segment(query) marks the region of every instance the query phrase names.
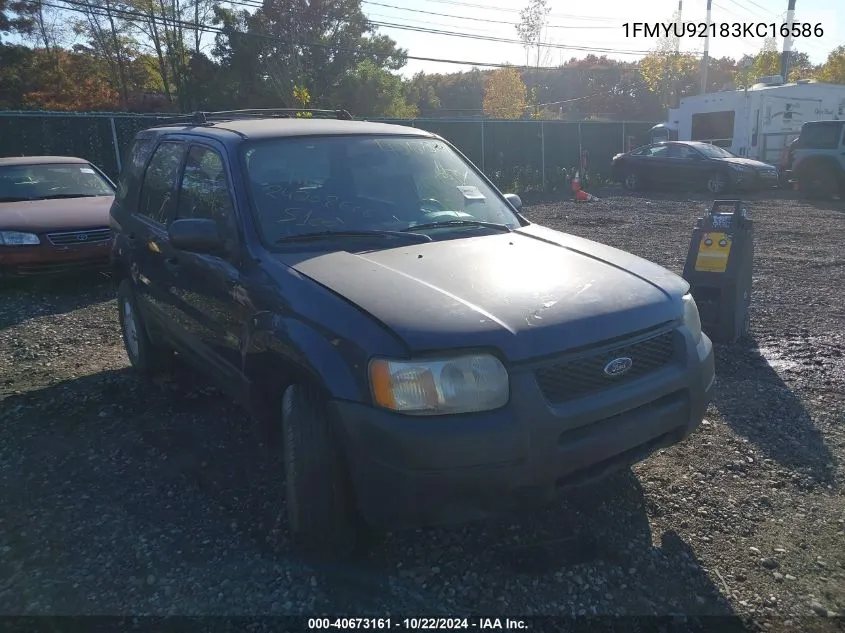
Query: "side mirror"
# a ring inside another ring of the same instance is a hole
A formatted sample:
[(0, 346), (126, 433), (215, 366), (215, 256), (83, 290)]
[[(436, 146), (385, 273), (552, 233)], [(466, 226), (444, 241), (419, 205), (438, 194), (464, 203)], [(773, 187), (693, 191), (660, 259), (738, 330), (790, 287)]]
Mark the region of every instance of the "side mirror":
[(521, 211), (522, 203), (521, 199), (518, 195), (511, 193), (507, 193), (503, 195), (507, 201), (515, 208), (517, 212)]
[(218, 253), (224, 249), (224, 241), (219, 231), (217, 223), (210, 219), (182, 219), (173, 221), (168, 230), (168, 235), (172, 246), (178, 250), (207, 254)]

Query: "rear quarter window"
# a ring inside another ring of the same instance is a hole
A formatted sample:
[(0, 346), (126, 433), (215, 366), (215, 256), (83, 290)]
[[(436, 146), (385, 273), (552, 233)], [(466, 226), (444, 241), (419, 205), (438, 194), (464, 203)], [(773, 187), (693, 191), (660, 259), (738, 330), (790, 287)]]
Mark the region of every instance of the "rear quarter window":
[(145, 168), (155, 146), (154, 139), (150, 138), (136, 138), (133, 142), (125, 161), (118, 182), (118, 186), (116, 194), (116, 202), (121, 205), (130, 204), (137, 199)]

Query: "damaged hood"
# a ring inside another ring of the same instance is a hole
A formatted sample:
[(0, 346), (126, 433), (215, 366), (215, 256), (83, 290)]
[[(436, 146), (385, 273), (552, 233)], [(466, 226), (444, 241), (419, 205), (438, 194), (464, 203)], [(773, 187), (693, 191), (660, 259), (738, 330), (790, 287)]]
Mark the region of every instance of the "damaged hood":
[(657, 265), (614, 248), (532, 224), (510, 233), (458, 238), (356, 253), (341, 251), (304, 255), (277, 255), (281, 261), (348, 300), (383, 323), (403, 339), (412, 352), (453, 348), (491, 347), (499, 349), (509, 360), (516, 361), (542, 356), (628, 334), (679, 318), (682, 312), (680, 297), (689, 289), (685, 280)]

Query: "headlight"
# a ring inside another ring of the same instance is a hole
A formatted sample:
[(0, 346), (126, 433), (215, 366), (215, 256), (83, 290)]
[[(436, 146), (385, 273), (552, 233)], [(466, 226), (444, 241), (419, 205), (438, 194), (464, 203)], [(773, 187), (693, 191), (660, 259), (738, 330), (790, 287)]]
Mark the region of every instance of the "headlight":
[(699, 312), (694, 299), (689, 293), (682, 297), (683, 307), (683, 320), (684, 324), (690, 331), (696, 344), (700, 343), (702, 336), (702, 330)]
[(31, 233), (12, 231), (0, 231), (0, 245), (12, 246), (21, 245), (35, 245), (40, 244), (40, 240), (37, 235)]
[(375, 403), (381, 407), (407, 414), (420, 415), (439, 415), (486, 411), (502, 407), (509, 401), (509, 377), (503, 364), (493, 356), (484, 354), (450, 358), (424, 359), (416, 361), (374, 359), (370, 362), (369, 373), (372, 392)]

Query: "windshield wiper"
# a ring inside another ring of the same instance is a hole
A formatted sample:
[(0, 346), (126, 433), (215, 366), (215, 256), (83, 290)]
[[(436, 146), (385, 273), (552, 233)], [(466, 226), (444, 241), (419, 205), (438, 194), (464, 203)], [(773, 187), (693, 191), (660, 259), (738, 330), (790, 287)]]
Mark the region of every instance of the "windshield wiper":
[(276, 242), (277, 244), (301, 241), (311, 241), (324, 239), (364, 237), (417, 239), (420, 241), (432, 241), (432, 238), (428, 235), (386, 230), (340, 230), (336, 231), (328, 231), (312, 232), (294, 235), (290, 235), (279, 238)]
[(513, 230), (506, 225), (497, 223), (471, 220), (449, 220), (447, 221), (441, 221), (422, 224), (406, 228), (400, 230), (403, 232), (408, 232), (426, 229), (446, 227), (471, 226), (489, 228), (505, 232), (510, 232)]

